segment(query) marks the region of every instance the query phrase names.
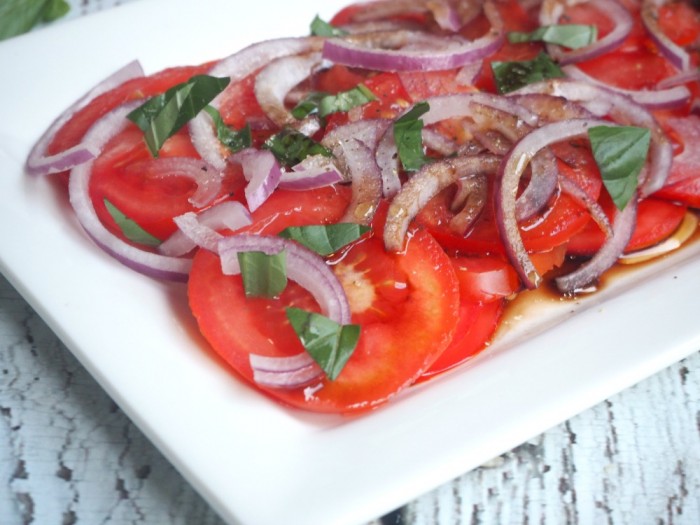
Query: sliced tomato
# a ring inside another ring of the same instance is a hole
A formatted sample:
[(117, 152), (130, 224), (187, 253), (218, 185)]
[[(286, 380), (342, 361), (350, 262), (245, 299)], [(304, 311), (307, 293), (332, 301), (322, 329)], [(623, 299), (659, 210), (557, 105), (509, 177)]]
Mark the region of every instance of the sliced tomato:
[[(380, 238), (371, 236), (356, 243), (331, 266), (348, 292), (354, 322), (361, 324), (361, 333), (358, 345), (338, 378), (333, 381), (323, 379), (320, 384), (308, 389), (261, 388), (269, 395), (287, 404), (318, 412), (359, 412), (378, 406), (415, 381), (438, 357), (450, 342), (457, 326), (459, 299), (458, 284), (450, 261), (436, 242), (425, 232), (417, 231), (402, 255), (386, 253)], [(291, 355), (302, 350), (296, 336), (283, 317), (288, 301), (312, 307), (304, 291), (292, 282), (278, 300), (246, 300), (239, 276), (225, 276), (221, 273), (219, 259), (214, 255), (201, 250), (195, 257), (189, 283), (190, 304), (202, 332), (214, 349), (234, 370), (248, 381), (253, 382), (248, 356), (252, 352), (265, 355)]]
[[(90, 185), (90, 194), (99, 218), (115, 235), (122, 236), (121, 232), (104, 205), (104, 198), (149, 233), (162, 240), (172, 234), (176, 228), (173, 217), (195, 209), (188, 199), (192, 196), (196, 189), (195, 181), (182, 177), (170, 177), (157, 167), (162, 159), (170, 157), (198, 157), (186, 133), (182, 131), (166, 141), (157, 158), (153, 158), (145, 144), (142, 131), (131, 125), (129, 128), (111, 140), (94, 164)], [(226, 183), (221, 194), (225, 194), (229, 191)]]
[(455, 335), (451, 343), (429, 369), (420, 376), (417, 383), (424, 382), (454, 368), (472, 358), (484, 350), (495, 334), (505, 306), (505, 299), (485, 303), (462, 301), (459, 310), (460, 316)]
[(670, 174), (665, 187), (655, 193), (656, 197), (679, 202), (695, 208), (700, 207), (700, 117), (693, 115), (681, 117), (658, 114), (662, 124), (674, 144), (674, 158)]
[(162, 93), (171, 87), (186, 81), (194, 75), (203, 73), (211, 69), (211, 62), (202, 65), (170, 68), (149, 76), (130, 80), (118, 87), (99, 96), (73, 116), (56, 134), (48, 149), (48, 154), (55, 154), (79, 143), (85, 133), (96, 120), (118, 106), (126, 102), (147, 98)]
[[(632, 237), (624, 252), (629, 252), (645, 248), (661, 242), (675, 231), (682, 221), (686, 211), (686, 207), (681, 205), (655, 198), (648, 198), (638, 202), (637, 223)], [(568, 244), (568, 254), (587, 256), (597, 252), (602, 246), (605, 240), (605, 236), (595, 222), (591, 220), (584, 230), (573, 237)], [(604, 207), (611, 216), (615, 206), (606, 197)]]
[(521, 287), (520, 281), (516, 272), (512, 265), (499, 257), (491, 256), (472, 257), (456, 256), (452, 260), (460, 286), (460, 295), (463, 300), (469, 302), (492, 302), (512, 295), (518, 291)]
[(696, 8), (691, 7), (690, 2), (666, 2), (658, 8), (658, 23), (663, 32), (674, 42), (680, 46), (687, 46), (697, 42), (700, 38), (700, 11)]

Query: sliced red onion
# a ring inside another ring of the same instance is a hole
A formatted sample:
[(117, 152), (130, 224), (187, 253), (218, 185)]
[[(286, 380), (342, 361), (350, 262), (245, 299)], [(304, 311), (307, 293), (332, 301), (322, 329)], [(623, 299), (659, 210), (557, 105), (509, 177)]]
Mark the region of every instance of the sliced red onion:
[(308, 353), (304, 352), (288, 357), (278, 357), (249, 354), (249, 362), (253, 372), (253, 379), (258, 385), (275, 388), (297, 388), (306, 385), (323, 376), (323, 371)]
[[(320, 50), (323, 40), (314, 36), (304, 38), (285, 38), (265, 41), (254, 44), (217, 62), (208, 73), (219, 77), (226, 76), (230, 78), (232, 85), (244, 79), (277, 58)], [(193, 144), (202, 158), (218, 169), (224, 170), (226, 164), (227, 152), (218, 139), (210, 117), (206, 112), (201, 112), (188, 124)], [(211, 102), (212, 106), (218, 109), (221, 101), (226, 95), (226, 89)]]
[(342, 285), (335, 274), (319, 255), (293, 241), (279, 237), (250, 234), (238, 234), (225, 237), (219, 241), (219, 253), (224, 274), (233, 275), (240, 273), (240, 268), (237, 256), (238, 252), (258, 251), (271, 255), (286, 251), (286, 265), (288, 278), (296, 282), (311, 293), (320, 306), (322, 311), (326, 316), (340, 324), (349, 324), (351, 320), (351, 312), (349, 303)]
[(647, 32), (662, 54), (678, 69), (683, 72), (691, 70), (690, 58), (689, 54), (681, 47), (674, 43), (662, 30), (658, 23), (658, 10), (665, 2), (665, 0), (644, 0), (642, 5), (641, 16), (642, 22)]
[[(81, 225), (92, 239), (107, 252), (126, 265), (142, 273), (159, 278), (184, 281), (188, 278), (191, 261), (187, 259), (166, 256), (141, 249), (129, 244), (111, 233), (100, 221), (94, 208), (89, 192), (89, 187), (94, 159), (91, 159), (73, 168), (69, 180), (69, 195), (71, 204)], [(94, 124), (85, 135), (85, 140), (97, 146), (100, 151), (107, 142), (129, 124), (126, 115), (138, 106), (138, 102), (123, 105), (108, 113)]]
[(51, 155), (47, 155), (47, 149), (52, 142), (57, 132), (79, 111), (100, 95), (120, 85), (126, 81), (144, 75), (143, 69), (138, 61), (132, 61), (112, 74), (102, 81), (74, 103), (67, 109), (52, 123), (35, 144), (31, 150), (26, 163), (26, 169), (29, 174), (36, 175), (42, 175), (62, 172), (96, 157), (99, 153), (99, 148), (96, 144), (88, 142), (84, 139), (78, 144), (61, 152)]
[(581, 204), (587, 208), (591, 216), (604, 234), (606, 238), (612, 236), (613, 232), (611, 223), (607, 215), (598, 202), (594, 199), (582, 188), (573, 180), (565, 176), (559, 176), (559, 182), (563, 192), (571, 196)]
[(579, 102), (589, 111), (598, 117), (609, 116), (618, 123), (648, 128), (651, 133), (651, 140), (646, 171), (641, 178), (640, 189), (641, 198), (647, 196), (663, 187), (669, 174), (673, 160), (673, 153), (671, 143), (657, 121), (649, 111), (626, 96), (608, 89), (583, 82), (565, 79), (552, 79), (541, 82), (535, 83), (518, 90), (517, 94), (530, 93), (542, 93), (563, 97), (571, 101)]
[(150, 160), (148, 164), (148, 173), (153, 177), (160, 179), (174, 177), (181, 177), (189, 179), (196, 183), (197, 189), (188, 200), (194, 207), (201, 208), (211, 203), (220, 194), (222, 181), (222, 174), (212, 166), (200, 159), (188, 157), (158, 157)]
[(160, 253), (170, 256), (184, 256), (198, 246), (216, 253), (218, 246), (218, 241), (224, 236), (216, 231), (226, 229), (235, 231), (252, 223), (251, 214), (241, 202), (227, 200), (218, 203), (209, 208), (198, 213), (188, 212), (173, 219), (179, 229), (157, 247)]
[[(549, 55), (563, 65), (590, 59), (609, 52), (620, 46), (632, 30), (634, 21), (627, 9), (614, 0), (591, 0), (586, 2), (611, 19), (614, 24), (613, 30), (604, 37), (589, 45), (575, 50), (565, 50), (559, 46), (548, 44), (547, 48)], [(544, 0), (541, 6), (540, 15), (540, 22), (541, 26), (558, 24), (561, 17), (565, 15), (566, 9), (569, 5), (580, 3), (580, 0)]]
[(291, 126), (296, 128), (300, 123), (285, 106), (285, 99), (288, 93), (296, 86), (309, 77), (312, 73), (321, 63), (321, 56), (319, 52), (302, 55), (285, 56), (274, 60), (260, 71), (255, 78), (255, 95), (260, 106), (270, 119), (279, 127)]
[(359, 224), (370, 225), (381, 201), (382, 193), (382, 187), (381, 174), (375, 160), (373, 151), (363, 143), (356, 139), (350, 139), (341, 143), (342, 155), (349, 170), (352, 184), (352, 196), (351, 201), (341, 221), (354, 222)]
[(312, 155), (307, 157), (300, 163), (292, 167), (293, 172), (286, 171), (282, 172), (278, 188), (283, 189), (297, 191), (301, 191), (328, 186), (343, 181), (344, 177), (335, 165), (334, 159), (321, 155)]
[(659, 81), (656, 87), (659, 89), (664, 89), (673, 87), (692, 82), (700, 82), (700, 69), (690, 69), (692, 70), (682, 71), (675, 75), (666, 78)]
[(238, 152), (231, 156), (232, 161), (240, 163), (245, 178), (248, 182), (244, 191), (248, 207), (251, 212), (256, 209), (267, 200), (277, 187), (280, 181), (282, 173), (280, 166), (277, 160), (271, 152), (267, 150), (258, 150), (249, 148)]
[(431, 12), (436, 22), (440, 28), (450, 31), (457, 31), (461, 28), (463, 24), (459, 14), (452, 3), (447, 0), (386, 0), (368, 3), (361, 9), (354, 13), (351, 19), (352, 23), (360, 23), (370, 21), (374, 21), (405, 14)]
[(391, 252), (400, 252), (404, 247), (404, 241), (409, 224), (418, 213), (427, 203), (431, 199), (441, 191), (461, 178), (474, 174), (482, 174), (495, 173), (498, 169), (500, 158), (493, 155), (486, 154), (479, 156), (447, 158), (427, 165), (409, 179), (392, 200), (389, 207), (384, 229), (384, 241), (386, 249)]
[(568, 78), (604, 88), (627, 96), (637, 103), (651, 110), (664, 109), (672, 109), (681, 107), (686, 105), (690, 99), (691, 95), (690, 91), (684, 85), (678, 85), (664, 89), (652, 90), (629, 90), (620, 88), (603, 83), (588, 75), (575, 65), (569, 65), (562, 68)]
[(555, 279), (555, 283), (561, 292), (567, 294), (572, 294), (585, 291), (590, 286), (606, 271), (613, 266), (623, 253), (632, 236), (636, 225), (637, 205), (637, 198), (635, 194), (622, 211), (617, 210), (613, 222), (613, 234), (606, 241), (598, 252), (587, 262), (574, 271), (570, 273)]
[(516, 211), (516, 199), (521, 177), (532, 159), (538, 151), (556, 142), (586, 136), (589, 127), (600, 125), (612, 125), (609, 121), (589, 119), (579, 119), (546, 124), (523, 137), (504, 158), (501, 164), (496, 193), (496, 209), (497, 223), (507, 254), (526, 288), (535, 288), (540, 284), (541, 279), (523, 243), (518, 225)]
[(452, 231), (459, 235), (465, 236), (471, 227), (482, 213), (488, 198), (488, 182), (486, 176), (480, 173), (476, 173), (467, 177), (461, 177), (458, 182), (459, 184), (458, 193), (460, 193), (459, 199), (461, 202), (456, 214), (450, 220), (449, 226)]
[(670, 174), (666, 182), (668, 184), (674, 184), (688, 178), (700, 176), (700, 116), (692, 114), (684, 117), (672, 117), (667, 119), (665, 124), (669, 126), (681, 136), (684, 140), (683, 149), (678, 155), (674, 156)]
[(424, 71), (454, 69), (485, 58), (500, 48), (503, 42), (503, 24), (498, 11), (491, 1), (487, 1), (484, 6), (484, 12), (491, 24), (491, 28), (484, 36), (472, 41), (457, 37), (442, 37), (414, 31), (402, 31), (382, 32), (348, 36), (343, 38), (333, 38), (326, 40), (323, 49), (323, 57), (334, 62), (349, 66), (384, 71)]

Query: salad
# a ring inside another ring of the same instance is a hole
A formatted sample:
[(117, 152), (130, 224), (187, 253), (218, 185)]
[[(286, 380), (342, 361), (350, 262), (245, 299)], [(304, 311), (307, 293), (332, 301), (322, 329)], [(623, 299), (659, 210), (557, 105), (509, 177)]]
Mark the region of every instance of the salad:
[(38, 141), (27, 161), (27, 172), (61, 178), (77, 219), (95, 243), (125, 264), (151, 277), (186, 282), (190, 309), (205, 339), (244, 382), (286, 405), (319, 412), (357, 413), (380, 406), (404, 389), (452, 369), (482, 351), (495, 336), (507, 306), (521, 292), (549, 285), (564, 297), (593, 292), (600, 278), (614, 265), (648, 260), (675, 249), (694, 234), (700, 203), (700, 118), (699, 85), (700, 12), (689, 2), (615, 0), (518, 2), (511, 0), (407, 2), (383, 0), (349, 6), (327, 21), (314, 18), (308, 36), (261, 41), (222, 59), (145, 74), (137, 61), (120, 69), (67, 109)]

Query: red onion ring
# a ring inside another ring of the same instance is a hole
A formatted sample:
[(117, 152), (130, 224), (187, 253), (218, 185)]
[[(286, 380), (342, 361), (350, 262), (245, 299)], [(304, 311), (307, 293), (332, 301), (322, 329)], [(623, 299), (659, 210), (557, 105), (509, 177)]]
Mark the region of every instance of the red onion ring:
[(443, 29), (449, 31), (457, 31), (461, 28), (463, 24), (458, 12), (452, 4), (447, 0), (386, 0), (368, 3), (360, 10), (353, 14), (350, 20), (350, 23), (374, 21), (405, 14), (416, 13), (425, 13), (430, 12), (438, 26)]
[(570, 79), (605, 88), (627, 96), (637, 103), (651, 110), (662, 109), (672, 109), (685, 106), (689, 101), (691, 97), (690, 91), (684, 86), (678, 85), (664, 89), (650, 90), (629, 90), (620, 88), (603, 83), (588, 75), (579, 68), (573, 65), (563, 66), (563, 70)]
[(344, 177), (335, 165), (334, 159), (321, 155), (313, 155), (307, 157), (300, 163), (292, 167), (293, 172), (286, 171), (282, 172), (278, 188), (295, 191), (301, 191), (328, 186), (343, 181)]
[(436, 195), (451, 184), (457, 182), (459, 178), (475, 174), (482, 174), (495, 173), (498, 169), (500, 157), (488, 154), (477, 156), (465, 156), (445, 159), (426, 165), (406, 182), (390, 203), (384, 228), (384, 238), (385, 248), (390, 252), (400, 252), (404, 247), (404, 241), (409, 224), (422, 208)]
[(531, 289), (535, 288), (541, 283), (541, 277), (537, 271), (524, 245), (518, 225), (516, 211), (516, 197), (521, 178), (527, 166), (537, 152), (555, 142), (585, 136), (589, 127), (600, 125), (612, 125), (609, 121), (590, 119), (577, 119), (546, 124), (523, 137), (504, 158), (499, 169), (496, 192), (496, 208), (497, 224), (508, 256), (525, 286)]
[(249, 362), (253, 372), (253, 379), (258, 385), (275, 388), (297, 388), (306, 385), (322, 376), (324, 372), (308, 353), (304, 352), (288, 357), (275, 357), (253, 354), (249, 354)]
[[(449, 225), (451, 230), (459, 235), (465, 236), (471, 227), (481, 214), (487, 201), (488, 195), (488, 182), (486, 176), (480, 172), (467, 177), (461, 177), (458, 181), (458, 198), (461, 203), (461, 209), (457, 208), (457, 212), (450, 220)], [(453, 207), (456, 203), (453, 200)]]
[(351, 320), (351, 312), (347, 297), (341, 283), (331, 269), (319, 255), (293, 241), (279, 237), (244, 233), (225, 237), (219, 241), (218, 251), (220, 255), (223, 273), (227, 275), (235, 275), (241, 272), (237, 256), (238, 252), (258, 251), (271, 255), (286, 251), (287, 276), (309, 291), (319, 304), (324, 314), (331, 319), (340, 324), (349, 324)]
[(658, 10), (665, 2), (665, 0), (644, 0), (642, 5), (641, 16), (642, 22), (648, 34), (663, 55), (678, 69), (682, 72), (689, 71), (691, 67), (689, 54), (682, 48), (674, 43), (664, 33), (658, 23)]
[(637, 198), (635, 194), (622, 211), (617, 210), (613, 223), (613, 234), (606, 241), (598, 252), (587, 262), (574, 271), (570, 273), (555, 279), (555, 283), (560, 291), (565, 294), (573, 294), (582, 292), (593, 283), (607, 270), (614, 265), (623, 252), (630, 240), (635, 228), (637, 211)]
[(298, 128), (302, 125), (285, 106), (285, 99), (288, 93), (296, 86), (311, 75), (314, 69), (321, 64), (321, 54), (317, 52), (312, 54), (287, 56), (276, 59), (259, 71), (255, 79), (255, 96), (260, 106), (269, 118), (280, 128), (287, 126)]
[(352, 184), (352, 194), (351, 201), (341, 221), (350, 222), (355, 222), (359, 224), (370, 225), (379, 206), (382, 195), (382, 189), (381, 174), (375, 160), (373, 151), (363, 143), (356, 139), (351, 139), (340, 144), (349, 170)]
[(241, 202), (228, 200), (218, 203), (198, 213), (188, 212), (173, 219), (179, 229), (157, 247), (160, 253), (170, 256), (181, 256), (185, 255), (198, 246), (215, 253), (218, 249), (218, 241), (224, 236), (216, 231), (226, 229), (234, 231), (253, 223), (249, 212)]
[[(620, 46), (630, 33), (634, 23), (632, 16), (624, 7), (614, 0), (590, 0), (585, 2), (594, 6), (602, 13), (608, 16), (614, 23), (614, 29), (604, 37), (589, 45), (575, 50), (566, 51), (559, 46), (548, 44), (547, 48), (549, 55), (563, 65), (590, 59), (611, 51)], [(556, 25), (564, 14), (567, 6), (581, 3), (582, 0), (544, 0), (541, 6), (539, 20), (541, 25)]]
[(267, 150), (257, 150), (252, 148), (248, 148), (238, 152), (231, 156), (231, 160), (240, 164), (242, 168), (244, 177), (248, 182), (244, 190), (249, 210), (252, 212), (265, 202), (278, 186), (281, 179), (282, 172), (279, 164), (273, 154)]
[[(69, 199), (79, 222), (89, 236), (103, 249), (124, 264), (139, 272), (158, 278), (173, 280), (186, 281), (191, 265), (191, 260), (167, 256), (143, 250), (127, 243), (113, 234), (100, 222), (89, 194), (89, 187), (94, 159), (91, 159), (73, 168), (69, 177)], [(108, 141), (131, 123), (126, 119), (126, 115), (141, 103), (135, 102), (120, 106), (95, 122), (86, 134), (84, 140), (94, 144), (100, 151)]]
[(191, 180), (196, 183), (197, 189), (188, 200), (195, 207), (202, 208), (212, 202), (220, 194), (222, 182), (222, 174), (212, 166), (200, 159), (189, 157), (160, 157), (148, 160), (148, 173), (154, 177), (161, 179), (173, 177), (183, 177)]
[(138, 61), (132, 61), (103, 80), (59, 115), (38, 140), (30, 151), (26, 163), (26, 171), (32, 175), (43, 175), (62, 172), (96, 157), (99, 153), (99, 149), (96, 144), (92, 144), (84, 139), (78, 144), (61, 152), (51, 155), (47, 155), (47, 151), (57, 132), (79, 111), (100, 95), (120, 85), (126, 81), (144, 75), (143, 69)]
[[(316, 37), (284, 38), (264, 41), (252, 45), (219, 61), (209, 72), (210, 75), (219, 77), (226, 76), (230, 78), (230, 84), (234, 84), (244, 79), (277, 58), (320, 50), (323, 40)], [(228, 153), (218, 140), (210, 117), (206, 112), (202, 112), (189, 122), (189, 128), (193, 144), (200, 156), (213, 166), (221, 170), (225, 169)], [(226, 89), (211, 102), (212, 106), (218, 109), (221, 101), (226, 95)]]
[(621, 124), (638, 126), (648, 128), (651, 133), (651, 140), (646, 171), (641, 175), (640, 196), (645, 197), (663, 187), (669, 175), (673, 159), (672, 145), (660, 125), (649, 111), (626, 96), (602, 87), (576, 81), (564, 79), (551, 79), (521, 88), (515, 94), (532, 93), (541, 93), (563, 97), (571, 101), (579, 102), (590, 112), (599, 117), (608, 116)]

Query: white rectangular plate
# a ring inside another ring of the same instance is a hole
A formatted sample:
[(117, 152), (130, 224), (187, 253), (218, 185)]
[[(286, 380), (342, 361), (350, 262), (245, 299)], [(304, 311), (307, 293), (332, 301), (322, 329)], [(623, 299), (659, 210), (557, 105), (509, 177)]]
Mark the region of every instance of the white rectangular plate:
[(70, 213), (66, 200), (47, 179), (26, 177), (22, 166), (29, 148), (55, 116), (107, 74), (138, 57), (149, 74), (167, 66), (201, 62), (228, 55), (250, 43), (267, 38), (307, 34), (309, 20), (318, 12), (326, 19), (344, 4), (344, 0), (306, 1), (262, 0), (241, 4), (225, 0), (144, 0), (0, 43), (0, 70), (3, 76), (0, 109), (0, 268), (116, 401), (224, 518), (234, 523), (322, 525), (362, 523), (380, 515), (494, 457), (700, 348), (700, 329), (695, 314), (700, 283), (700, 245), (696, 243), (672, 258), (648, 267), (583, 302), (529, 306), (525, 317), (536, 322), (517, 321), (503, 339), (469, 366), (412, 391), (377, 412), (355, 419), (309, 415), (283, 408), (241, 384), (206, 348), (186, 310), (184, 287), (152, 281), (125, 268), (95, 247), (84, 235)]

